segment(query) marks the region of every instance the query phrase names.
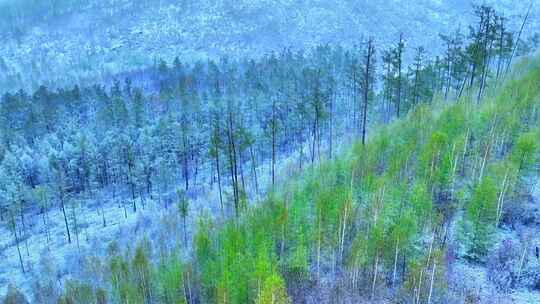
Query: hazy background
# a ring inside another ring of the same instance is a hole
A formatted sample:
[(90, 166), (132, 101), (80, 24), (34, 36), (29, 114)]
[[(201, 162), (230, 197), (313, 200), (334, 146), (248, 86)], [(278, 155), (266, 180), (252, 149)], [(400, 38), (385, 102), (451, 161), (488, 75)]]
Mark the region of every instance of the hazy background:
[[(466, 32), (465, 24), (472, 22), (472, 4), (489, 3), (509, 17), (524, 14), (530, 2), (510, 0), (486, 1), (452, 0), (421, 0), (415, 1), (391, 0), (198, 0), (0, 0), (0, 89), (13, 91), (21, 87), (29, 89), (43, 83), (51, 87), (88, 80), (99, 80), (119, 72), (148, 66), (160, 58), (170, 61), (176, 56), (186, 61), (210, 57), (247, 55), (254, 56), (288, 47), (303, 49), (321, 43), (338, 43), (349, 45), (356, 43), (365, 35), (376, 36), (379, 49), (395, 41), (400, 32), (404, 32), (409, 46), (425, 45), (428, 51), (437, 52), (429, 46), (440, 45), (437, 34), (462, 28)], [(539, 27), (538, 0), (533, 0), (536, 5), (530, 18), (529, 30)], [(518, 31), (520, 18), (512, 18), (511, 28)]]

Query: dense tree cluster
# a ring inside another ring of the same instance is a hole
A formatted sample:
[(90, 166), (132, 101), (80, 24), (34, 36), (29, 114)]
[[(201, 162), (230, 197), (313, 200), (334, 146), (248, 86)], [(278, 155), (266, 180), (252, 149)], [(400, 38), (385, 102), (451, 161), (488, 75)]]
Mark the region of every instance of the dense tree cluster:
[[(287, 50), (255, 60), (222, 58), (219, 62), (160, 62), (146, 70), (134, 72), (109, 84), (51, 90), (44, 86), (33, 92), (4, 93), (0, 106), (0, 217), (9, 227), (16, 242), (21, 269), (24, 273), (25, 215), (39, 210), (47, 227), (49, 209), (61, 209), (68, 243), (79, 242), (78, 208), (97, 192), (108, 193), (111, 201), (120, 201), (126, 217), (152, 200), (165, 207), (175, 203), (183, 223), (183, 238), (177, 245), (186, 249), (194, 247), (187, 260), (175, 252), (153, 253), (151, 241), (140, 243), (132, 253), (112, 248), (103, 267), (109, 275), (102, 285), (72, 280), (66, 283), (60, 303), (155, 303), (289, 303), (309, 295), (335, 302), (365, 294), (376, 299), (382, 286), (393, 286), (406, 301), (430, 303), (443, 297), (450, 221), (460, 209), (464, 256), (480, 260), (488, 249), (491, 231), (504, 219), (505, 202), (521, 190), (521, 179), (535, 165), (539, 137), (538, 72), (529, 72), (524, 78), (506, 85), (495, 100), (483, 98), (488, 86), (500, 85), (514, 54), (516, 38), (506, 27), (506, 20), (488, 6), (476, 7), (477, 24), (471, 26), (468, 37), (458, 32), (441, 36), (447, 51), (432, 60), (423, 47), (415, 48), (412, 63), (405, 62), (406, 43), (404, 34), (390, 49), (379, 51), (373, 37), (355, 47), (319, 46), (305, 53)], [(212, 216), (201, 218), (195, 234), (187, 235), (186, 218), (191, 208), (189, 197), (208, 184), (219, 186), (219, 201), (214, 203), (221, 214), (219, 222)], [(278, 159), (291, 154), (297, 155), (297, 168), (309, 167), (300, 180), (281, 186), (276, 179)], [(335, 159), (336, 141), (345, 137), (362, 139), (351, 154)], [(402, 118), (372, 134), (367, 133), (369, 123)], [(326, 281), (331, 295), (314, 291), (314, 286)], [(249, 197), (265, 197), (260, 206), (248, 207)], [(435, 101), (456, 98), (461, 101), (453, 104)]]
[[(13, 183), (22, 190), (44, 185), (70, 195), (112, 186), (127, 188), (135, 211), (137, 197), (151, 196), (155, 187), (162, 186), (166, 189), (181, 179), (186, 190), (197, 184), (200, 171), (209, 166), (218, 173), (218, 180), (232, 184), (234, 200), (237, 206), (250, 176), (258, 187), (255, 168), (269, 158), (273, 182), (275, 178), (276, 153), (299, 151), (303, 156), (300, 161), (320, 159), (326, 149), (331, 158), (334, 139), (342, 134), (359, 133), (365, 142), (367, 124), (381, 116), (398, 117), (418, 104), (430, 102), (436, 93), (459, 95), (467, 88), (479, 87), (477, 96), (481, 96), (488, 78), (498, 79), (510, 60), (514, 38), (504, 26), (505, 20), (488, 7), (477, 7), (479, 23), (472, 27), (467, 41), (459, 32), (441, 38), (448, 47), (444, 56), (429, 60), (423, 47), (414, 50), (414, 60), (407, 68), (404, 63), (405, 41), (401, 35), (396, 46), (383, 52), (381, 72), (377, 71), (375, 40), (371, 38), (355, 48), (320, 46), (308, 53), (285, 51), (256, 60), (224, 60), (186, 64), (177, 59), (171, 64), (161, 61), (152, 69), (132, 73), (121, 82), (116, 80), (109, 86), (99, 85), (52, 90), (42, 86), (32, 94), (22, 91), (4, 94), (0, 106), (1, 132), (1, 160), (6, 169), (15, 171), (10, 175)], [(374, 89), (380, 77), (383, 88), (378, 95)], [(310, 142), (308, 151), (304, 151), (306, 142)], [(25, 207), (32, 199), (24, 199)], [(59, 181), (64, 185), (55, 188)]]
[[(527, 187), (522, 183), (535, 166), (540, 148), (536, 139), (540, 137), (540, 106), (538, 102), (540, 71), (536, 68), (521, 78), (504, 85), (495, 98), (483, 98), (481, 106), (476, 105), (476, 95), (448, 105), (438, 101), (436, 109), (427, 105), (419, 106), (405, 118), (381, 128), (364, 145), (359, 141), (351, 153), (313, 165), (298, 178), (290, 181), (278, 191), (272, 192), (258, 206), (246, 209), (241, 216), (223, 222), (207, 217), (200, 217), (196, 233), (193, 237), (193, 252), (185, 259), (180, 259), (177, 254), (181, 249), (155, 253), (150, 241), (143, 241), (132, 251), (125, 252), (113, 246), (102, 267), (107, 283), (94, 285), (86, 281), (67, 281), (63, 299), (68, 303), (155, 303), (290, 303), (311, 299), (331, 303), (351, 302), (361, 298), (379, 299), (389, 289), (395, 297), (406, 302), (440, 303), (452, 298), (447, 286), (448, 270), (455, 255), (482, 261), (492, 241), (493, 231), (505, 221), (504, 214)], [(457, 217), (460, 234), (457, 240), (450, 237), (451, 225)], [(178, 208), (181, 213), (186, 203), (183, 191), (178, 191)]]

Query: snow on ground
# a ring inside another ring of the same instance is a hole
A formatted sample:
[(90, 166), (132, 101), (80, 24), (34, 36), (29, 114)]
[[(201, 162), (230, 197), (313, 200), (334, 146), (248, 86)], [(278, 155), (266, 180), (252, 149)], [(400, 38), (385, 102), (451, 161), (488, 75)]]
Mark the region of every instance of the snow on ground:
[[(487, 271), (485, 267), (464, 262), (459, 260), (454, 267), (452, 275), (456, 282), (460, 282), (460, 286), (456, 286), (458, 295), (459, 302), (464, 303), (503, 304), (536, 304), (540, 303), (540, 292), (523, 288), (506, 293), (500, 293), (488, 279)], [(475, 299), (479, 302), (466, 302)]]
[[(62, 212), (56, 205), (54, 210), (49, 211), (49, 228), (51, 239), (48, 243), (41, 215), (35, 214), (27, 217), (28, 238), (20, 243), (22, 257), (26, 271), (31, 273), (36, 267), (42, 253), (48, 252), (56, 265), (62, 265), (63, 258), (68, 255), (72, 255), (77, 252), (76, 232), (73, 225), (69, 225), (72, 238), (72, 244), (67, 244), (67, 236)], [(93, 238), (97, 238), (101, 242), (105, 243), (111, 240), (119, 227), (135, 222), (136, 217), (130, 209), (127, 213), (128, 217), (124, 219), (124, 209), (116, 204), (110, 204), (103, 209), (107, 225), (103, 227), (102, 215), (96, 207), (84, 206), (77, 211), (79, 217), (76, 221), (80, 224), (79, 241), (81, 247), (87, 246)], [(0, 256), (2, 266), (0, 270), (0, 294), (5, 294), (9, 282), (27, 289), (26, 280), (21, 271), (17, 251), (12, 233), (3, 226), (0, 230), (1, 235), (0, 242)]]
[[(45, 225), (43, 223), (43, 215), (35, 213), (25, 215), (28, 238), (19, 243), (26, 274), (22, 273), (13, 234), (6, 226), (0, 226), (0, 295), (5, 294), (10, 283), (22, 289), (25, 294), (31, 295), (31, 277), (40, 272), (40, 260), (44, 255), (52, 265), (59, 268), (59, 272), (64, 277), (58, 278), (59, 282), (72, 273), (80, 270), (72, 269), (79, 253), (83, 255), (91, 252), (97, 255), (101, 253), (105, 254), (107, 246), (112, 240), (134, 243), (158, 227), (147, 227), (154, 225), (161, 225), (165, 216), (174, 212), (170, 203), (167, 210), (165, 201), (175, 196), (174, 192), (162, 194), (163, 200), (159, 201), (158, 195), (154, 195), (154, 200), (146, 199), (145, 205), (137, 199), (137, 213), (133, 212), (132, 206), (126, 198), (124, 205), (120, 199), (113, 200), (109, 197), (102, 197), (104, 193), (110, 195), (110, 191), (105, 190), (90, 199), (81, 203), (76, 211), (77, 215), (79, 246), (77, 246), (77, 234), (74, 228), (72, 215), (74, 211), (70, 206), (66, 206), (72, 242), (68, 243), (63, 214), (55, 201), (48, 214), (48, 224), (51, 240), (47, 241)], [(209, 186), (211, 171), (206, 169), (200, 174), (194, 195), (190, 201), (190, 215), (187, 221), (188, 230), (191, 235), (200, 215), (205, 215), (217, 218), (221, 215), (217, 182)], [(299, 151), (294, 151), (276, 160), (276, 179), (278, 184), (286, 182), (287, 177), (299, 172)], [(258, 182), (260, 189), (260, 198), (271, 181), (270, 160), (259, 160), (257, 170)], [(244, 168), (246, 187), (252, 203), (258, 200), (250, 173), (251, 163), (246, 163)], [(341, 140), (334, 142), (336, 155), (351, 143), (351, 136), (335, 135)], [(309, 164), (310, 141), (304, 144), (304, 167)], [(224, 202), (227, 202), (228, 181), (227, 175), (222, 177)], [(321, 146), (321, 156), (326, 150), (324, 141)], [(226, 214), (232, 214), (231, 207)], [(102, 225), (105, 217), (106, 226)]]
[[(508, 293), (500, 292), (488, 278), (488, 271), (485, 265), (471, 263), (459, 258), (453, 266), (451, 276), (451, 280), (454, 284), (453, 289), (461, 303), (474, 300), (479, 301), (471, 303), (500, 304), (536, 304), (540, 303), (540, 290), (536, 289), (531, 289), (530, 286), (519, 286)], [(540, 245), (540, 226), (536, 225), (528, 228), (529, 245), (522, 274), (524, 278), (528, 275), (528, 270), (533, 272), (540, 269), (540, 261), (535, 256), (535, 247)], [(497, 249), (502, 241), (506, 240), (510, 240), (517, 245), (520, 241), (517, 231), (505, 228), (499, 228), (496, 234), (496, 245), (492, 247)], [(533, 206), (540, 204), (540, 175), (535, 181), (531, 183), (531, 189), (532, 201), (527, 203)], [(526, 282), (530, 285), (533, 282)]]
[[(139, 200), (137, 214), (133, 212), (131, 204), (126, 203), (125, 207), (118, 201), (113, 202), (108, 198), (97, 197), (79, 207), (77, 221), (80, 227), (79, 236), (80, 250), (77, 245), (75, 229), (70, 218), (70, 230), (72, 237), (72, 243), (68, 244), (63, 216), (59, 207), (55, 205), (49, 212), (49, 226), (51, 241), (47, 241), (42, 215), (38, 214), (27, 215), (26, 219), (29, 238), (20, 242), (21, 252), (27, 274), (21, 272), (17, 251), (12, 233), (4, 226), (0, 226), (0, 295), (5, 294), (9, 284), (13, 283), (22, 288), (26, 294), (30, 295), (30, 278), (40, 271), (40, 256), (47, 256), (51, 263), (60, 268), (59, 273), (66, 277), (75, 270), (71, 269), (79, 253), (83, 254), (105, 252), (108, 244), (114, 240), (133, 244), (149, 231), (149, 227), (157, 223), (162, 224), (165, 216), (173, 212), (174, 205), (166, 209), (163, 202), (159, 203), (157, 195), (153, 200), (147, 200), (144, 206)], [(452, 287), (458, 298), (462, 300), (476, 298), (482, 303), (514, 303), (519, 304), (540, 303), (540, 291), (521, 287), (509, 293), (500, 293), (488, 278), (486, 265), (473, 264), (460, 259), (453, 266), (451, 273), (452, 281), (460, 283)], [(210, 179), (210, 172), (204, 172), (199, 179), (197, 194), (190, 202), (191, 215), (188, 219), (188, 231), (192, 234), (198, 217), (203, 214), (212, 216), (216, 218), (220, 216), (218, 184), (209, 185), (206, 181)], [(278, 159), (276, 166), (278, 184), (286, 181), (286, 177), (298, 172), (299, 153), (296, 151)], [(270, 184), (270, 164), (268, 159), (259, 163), (257, 173), (260, 187)], [(516, 232), (506, 229), (499, 229), (497, 233), (497, 244), (506, 239), (518, 239)], [(248, 169), (249, 164), (245, 164), (246, 186), (254, 203), (257, 199)], [(540, 203), (540, 177), (532, 186), (533, 205)], [(338, 151), (350, 146), (351, 137), (341, 137), (340, 144), (335, 144)], [(308, 158), (310, 142), (305, 142), (304, 147), (304, 164), (309, 164)], [(534, 237), (530, 242), (540, 244), (540, 237)], [(530, 263), (536, 263), (540, 269), (540, 262), (531, 257)], [(105, 212), (106, 227), (103, 226), (103, 217), (101, 210)], [(73, 210), (68, 207), (66, 211), (70, 217)], [(99, 205), (106, 201), (103, 208)], [(228, 187), (224, 184), (224, 193)], [(148, 228), (139, 228), (146, 225)]]

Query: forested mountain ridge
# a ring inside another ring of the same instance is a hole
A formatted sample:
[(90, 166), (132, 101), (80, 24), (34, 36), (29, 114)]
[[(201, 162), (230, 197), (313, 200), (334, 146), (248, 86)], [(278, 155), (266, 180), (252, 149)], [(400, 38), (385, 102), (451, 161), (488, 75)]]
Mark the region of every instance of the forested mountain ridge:
[[(440, 36), (443, 51), (433, 58), (421, 47), (406, 46), (406, 33), (385, 48), (375, 37), (367, 37), (354, 46), (321, 45), (305, 50), (288, 49), (262, 56), (201, 61), (159, 60), (147, 69), (116, 74), (116, 79), (51, 89), (43, 84), (35, 90), (3, 93), (0, 105), (0, 188), (1, 252), (0, 287), (15, 282), (34, 303), (256, 303), (384, 301), (393, 297), (412, 303), (476, 302), (525, 294), (536, 300), (538, 279), (536, 194), (534, 187), (539, 144), (538, 59), (525, 59), (513, 69), (521, 33), (509, 30), (507, 20), (489, 5), (473, 7), (474, 21), (468, 30)], [(4, 300), (25, 302), (13, 286)], [(459, 278), (472, 276), (472, 269), (477, 276), (465, 282)]]
[[(349, 46), (356, 44), (368, 33), (378, 37), (380, 45), (389, 46), (403, 31), (410, 46), (439, 46), (438, 33), (448, 34), (460, 28), (464, 31), (472, 20), (469, 13), (471, 4), (491, 4), (509, 20), (508, 28), (515, 33), (519, 28), (518, 16), (524, 16), (530, 1), (479, 1), (474, 0), (446, 1), (423, 0), (419, 1), (273, 1), (251, 0), (234, 1), (224, 0), (198, 1), (146, 0), (142, 1), (122, 0), (97, 1), (91, 0), (4, 0), (0, 5), (0, 88), (4, 90), (36, 89), (41, 83), (54, 88), (104, 79), (129, 70), (142, 69), (153, 64), (160, 58), (170, 62), (176, 55), (185, 61), (225, 56), (240, 57), (245, 56), (252, 57), (287, 48), (301, 50), (328, 43)], [(532, 10), (531, 28), (538, 28), (538, 10)], [(439, 47), (429, 47), (431, 55), (440, 51)]]

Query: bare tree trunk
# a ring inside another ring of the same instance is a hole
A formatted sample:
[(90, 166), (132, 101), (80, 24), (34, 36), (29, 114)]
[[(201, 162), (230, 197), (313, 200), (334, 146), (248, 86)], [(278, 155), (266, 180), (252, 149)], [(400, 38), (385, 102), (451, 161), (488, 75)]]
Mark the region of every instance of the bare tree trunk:
[(255, 156), (253, 150), (253, 146), (251, 143), (249, 147), (250, 151), (250, 154), (252, 166), (252, 174), (253, 176), (256, 193), (258, 196), (259, 192), (258, 181), (257, 176)]
[(240, 176), (241, 186), (242, 184), (242, 190), (244, 193), (244, 195), (246, 190), (245, 183), (245, 182), (243, 170), (243, 166), (244, 160), (243, 160), (241, 151), (239, 151), (238, 154), (239, 154), (238, 157), (239, 159), (238, 168)]
[(402, 54), (403, 50), (402, 49), (403, 37), (403, 33), (400, 33), (399, 43), (398, 48), (398, 59), (397, 57), (398, 63), (398, 82), (397, 91), (398, 89), (397, 96), (397, 118), (401, 117), (400, 116), (401, 93), (402, 87)]
[(396, 241), (395, 251), (394, 260), (393, 272), (392, 281), (392, 287), (395, 287), (395, 284), (397, 272), (397, 264), (399, 248), (399, 238), (397, 238)]
[(375, 289), (377, 277), (378, 269), (379, 256), (378, 251), (377, 251), (375, 259), (374, 270), (373, 278), (372, 282), (371, 295), (371, 299), (374, 299), (375, 293)]
[(60, 189), (60, 197), (61, 209), (63, 214), (65, 226), (67, 234), (68, 239), (68, 243), (71, 243), (71, 236), (68, 223), (67, 217), (65, 209), (64, 195), (62, 189)]
[(524, 248), (521, 256), (520, 259), (518, 270), (518, 272), (516, 282), (519, 282), (521, 277), (523, 267), (526, 255), (528, 249), (528, 245), (529, 245), (527, 241), (525, 241)]
[(318, 229), (317, 250), (317, 279), (320, 279), (320, 268), (321, 250), (321, 240), (322, 236), (321, 217), (321, 213), (319, 210)]
[(461, 175), (465, 174), (466, 162), (466, 158), (467, 150), (468, 146), (470, 129), (468, 127), (466, 134), (464, 142), (464, 146), (462, 156), (463, 159), (462, 162)]
[(186, 219), (187, 215), (185, 213), (182, 217), (183, 219), (183, 226), (184, 242), (184, 243), (187, 248), (188, 243), (187, 234), (187, 228)]
[(528, 9), (521, 26), (518, 35), (516, 39), (515, 44), (508, 62), (505, 72), (505, 74), (508, 74), (511, 64), (517, 50), (522, 33), (527, 21), (534, 3), (534, 1), (531, 1)]
[(106, 227), (107, 225), (105, 216), (104, 203), (102, 200), (100, 204), (102, 219), (103, 227)]
[(137, 207), (135, 197), (135, 186), (132, 175), (132, 167), (133, 165), (131, 161), (129, 153), (126, 148), (125, 153), (125, 154), (128, 170), (127, 181), (130, 186), (132, 199), (132, 204), (133, 212), (136, 213), (137, 211)]
[(431, 304), (432, 293), (433, 291), (434, 280), (436, 268), (436, 264), (435, 262), (433, 263), (432, 272), (430, 286), (428, 298), (427, 304)]
[(421, 291), (423, 276), (424, 269), (422, 268), (420, 272), (420, 274), (417, 289), (416, 298), (415, 303), (420, 303), (420, 299)]
[(77, 219), (76, 208), (75, 204), (77, 203), (74, 201), (73, 200), (71, 204), (72, 210), (72, 214), (74, 227), (76, 240), (77, 248), (80, 252), (79, 232), (78, 222)]
[(50, 250), (50, 242), (51, 240), (49, 227), (48, 222), (49, 222), (48, 215), (48, 208), (46, 207), (45, 206), (44, 211), (42, 214), (42, 220), (45, 227), (46, 241), (46, 245), (49, 252)]
[(508, 171), (508, 169), (504, 177), (501, 188), (501, 191), (498, 198), (497, 210), (496, 215), (496, 227), (498, 227), (502, 213), (504, 205), (504, 198), (507, 187)]
[(329, 159), (331, 160), (333, 157), (332, 153), (333, 151), (333, 113), (334, 101), (335, 93), (332, 93), (332, 95), (330, 98), (330, 103), (329, 108), (330, 106), (329, 113)]
[(224, 209), (222, 193), (221, 180), (220, 166), (219, 157), (219, 151), (216, 147), (215, 165), (216, 165), (217, 174), (218, 186), (220, 202), (220, 207), (222, 215), (224, 214)]
[(485, 35), (483, 45), (482, 64), (482, 68), (480, 76), (480, 85), (477, 98), (477, 103), (479, 103), (483, 93), (487, 75), (488, 70), (489, 58), (488, 48), (487, 46), (489, 38), (490, 25), (491, 15), (490, 16), (491, 11), (488, 11), (487, 14), (485, 23), (485, 27), (484, 31)]
[(235, 211), (237, 218), (239, 215), (239, 199), (238, 178), (235, 143), (234, 137), (233, 123), (231, 110), (229, 110), (229, 125), (228, 129), (229, 149), (229, 153), (231, 177), (232, 182), (234, 199)]
[(27, 256), (30, 256), (29, 251), (28, 242), (27, 231), (25, 222), (24, 218), (23, 205), (22, 202), (19, 209), (20, 216), (21, 218), (21, 222), (23, 230), (23, 234)]
[(370, 88), (370, 79), (371, 75), (370, 74), (372, 58), (374, 51), (373, 40), (371, 37), (368, 42), (368, 46), (365, 69), (364, 80), (364, 88), (363, 100), (364, 98), (363, 106), (362, 129), (362, 144), (365, 145), (366, 136), (367, 114), (368, 105)]
[(497, 66), (496, 77), (496, 83), (498, 83), (501, 71), (502, 63), (503, 59), (504, 45), (504, 37), (505, 31), (504, 22), (504, 18), (501, 18), (501, 26), (499, 40), (499, 53)]
[(20, 248), (19, 243), (20, 245), (20, 240), (18, 234), (17, 235), (17, 230), (16, 219), (12, 212), (10, 212), (11, 214), (11, 220), (12, 228), (14, 235), (17, 249), (18, 255), (19, 260), (22, 272), (25, 274), (25, 270), (23, 262)]
[(495, 131), (496, 119), (496, 115), (493, 120), (494, 120), (492, 127), (490, 131), (490, 135), (489, 139), (488, 144), (485, 151), (484, 156), (482, 159), (481, 165), (479, 178), (479, 182), (481, 182), (482, 181), (485, 165), (491, 149), (492, 144)]
[(187, 192), (189, 188), (189, 176), (188, 157), (188, 144), (187, 139), (185, 134), (184, 133), (183, 140), (183, 166), (183, 171), (185, 187), (185, 191)]
[(271, 163), (272, 161), (271, 168), (271, 176), (272, 186), (276, 185), (275, 184), (275, 172), (276, 152), (276, 126), (275, 105), (275, 101), (273, 98), (272, 111), (272, 158)]

